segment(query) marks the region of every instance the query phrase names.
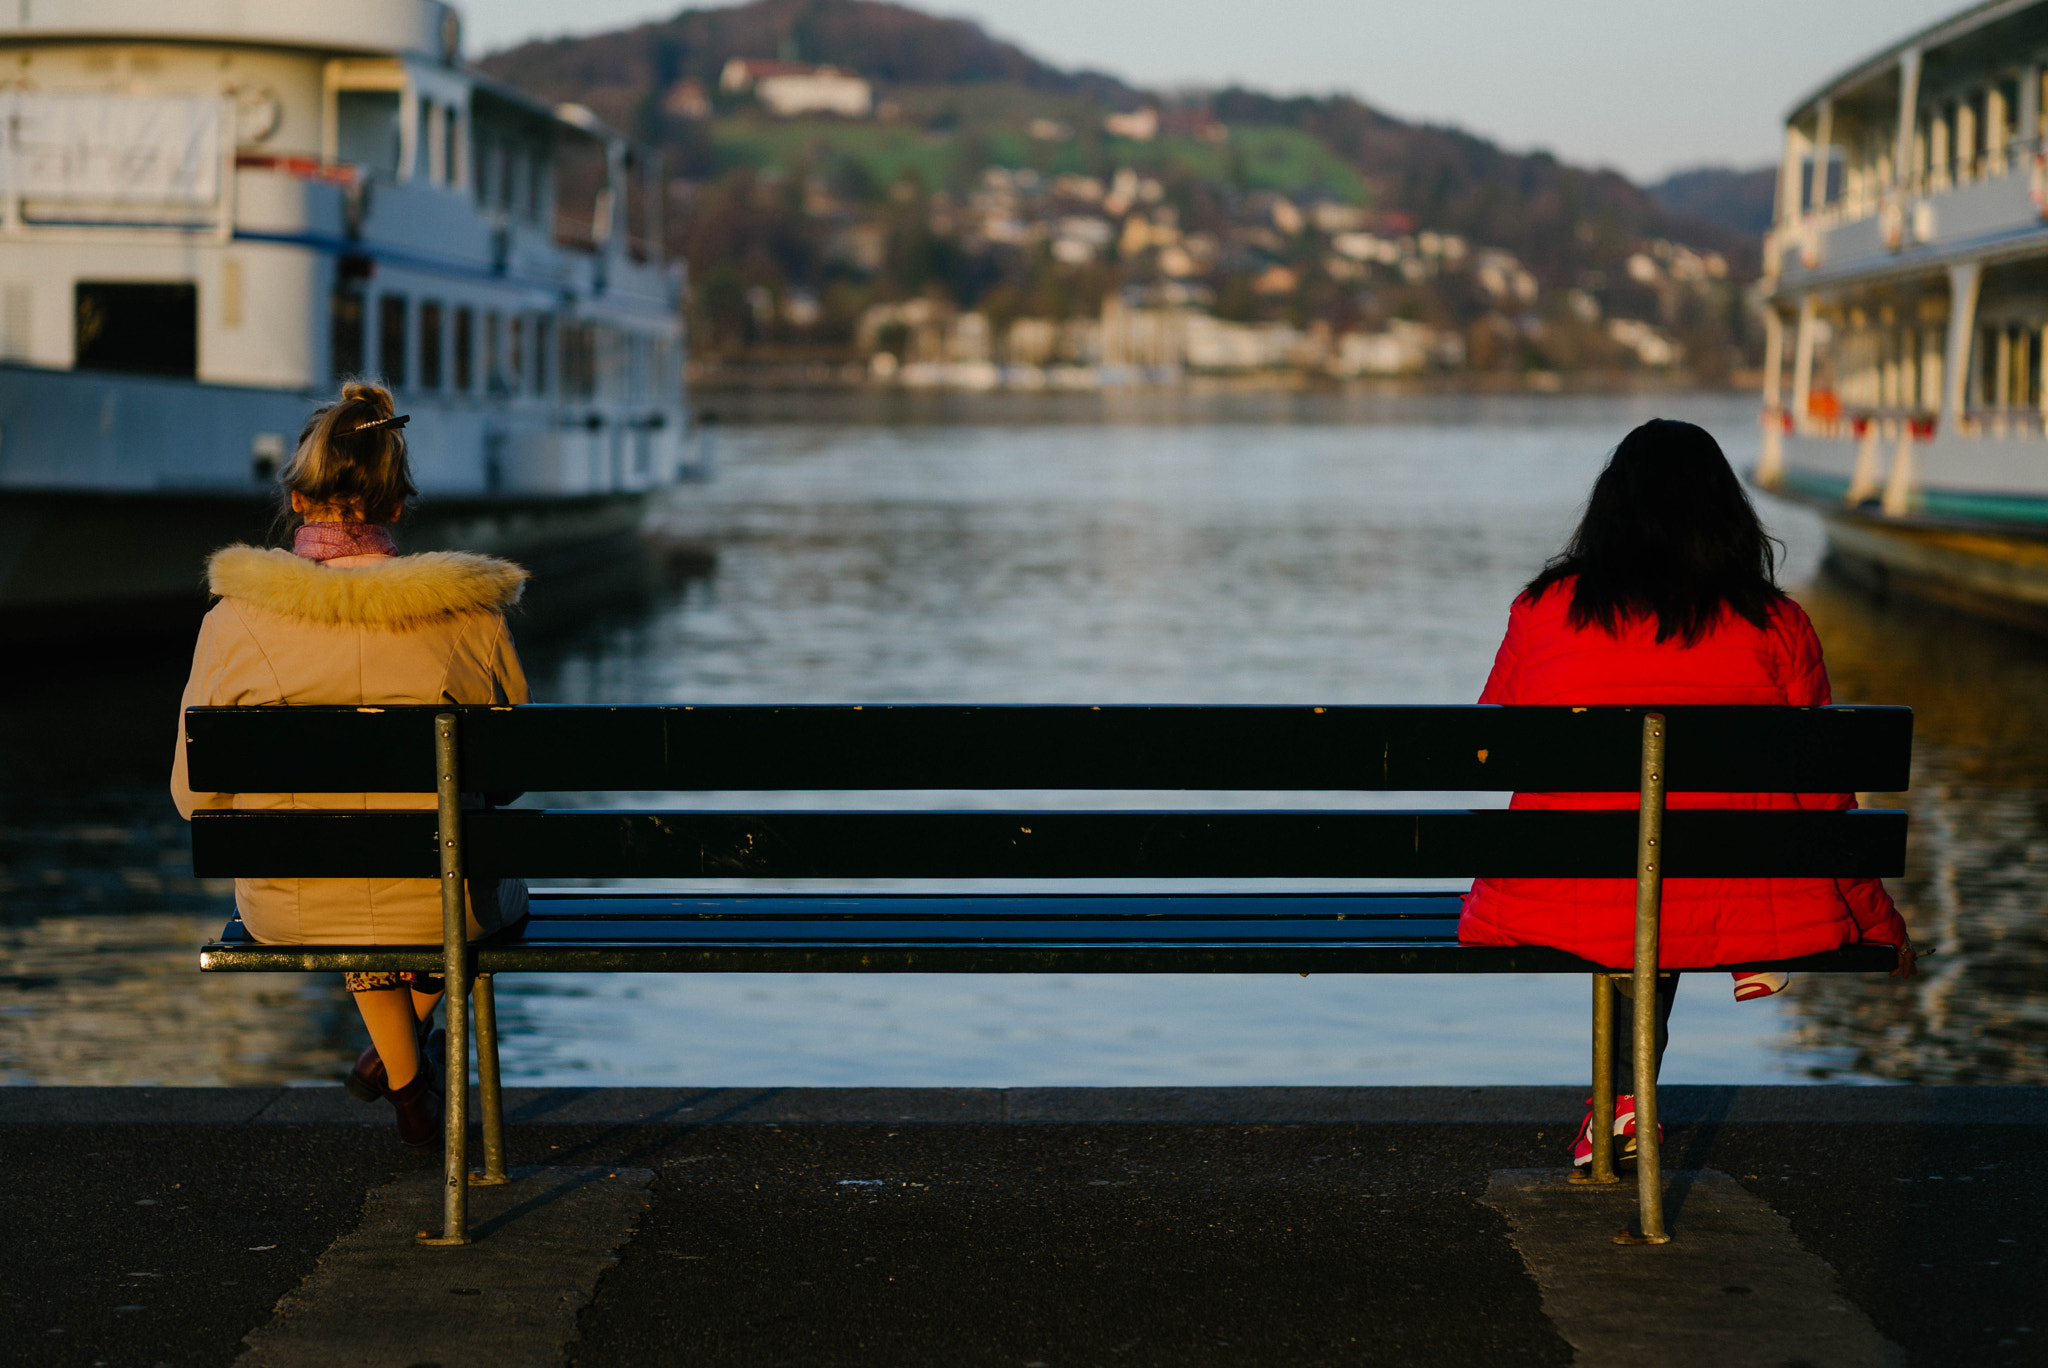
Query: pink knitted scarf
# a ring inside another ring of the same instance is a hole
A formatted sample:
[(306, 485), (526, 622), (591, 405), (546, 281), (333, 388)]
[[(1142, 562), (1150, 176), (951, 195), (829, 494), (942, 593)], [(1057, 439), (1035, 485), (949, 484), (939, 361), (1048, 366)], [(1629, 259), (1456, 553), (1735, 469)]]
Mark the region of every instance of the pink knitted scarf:
[(309, 522), (297, 529), (292, 550), (296, 555), (317, 562), (362, 555), (394, 555), (396, 547), (388, 531), (383, 525), (363, 522)]

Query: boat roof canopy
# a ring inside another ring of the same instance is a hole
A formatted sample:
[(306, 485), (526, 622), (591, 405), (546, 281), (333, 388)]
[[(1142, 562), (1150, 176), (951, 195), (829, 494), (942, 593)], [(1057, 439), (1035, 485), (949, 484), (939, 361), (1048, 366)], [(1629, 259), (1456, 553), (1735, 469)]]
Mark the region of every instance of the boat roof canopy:
[(436, 0), (283, 0), (174, 0), (23, 0), (0, 10), (0, 41), (11, 38), (238, 43), (368, 54), (404, 54), (454, 65), (460, 58), (461, 18), (452, 5)]
[(478, 93), (566, 133), (640, 148), (625, 134), (608, 126), (582, 106), (555, 106), (501, 80), (461, 64), (461, 15), (441, 0), (283, 0), (22, 0), (0, 7), (0, 44), (12, 40), (60, 41), (214, 43), (304, 49), (337, 54), (410, 58), (459, 68)]
[(473, 87), (473, 94), (516, 108), (537, 121), (551, 125), (557, 131), (580, 135), (601, 143), (620, 143), (631, 149), (634, 155), (651, 155), (652, 149), (600, 120), (592, 111), (579, 104), (552, 105), (515, 86), (473, 68), (465, 68), (463, 74)]
[(1897, 107), (1896, 72), (1906, 53), (1917, 48), (1922, 53), (1924, 80), (1938, 79), (1941, 67), (1997, 67), (2009, 60), (2015, 45), (2048, 40), (2048, 0), (1983, 0), (1908, 36), (1860, 61), (1809, 93), (1786, 114), (1788, 125), (1811, 124), (1823, 100), (1852, 105), (1865, 97)]

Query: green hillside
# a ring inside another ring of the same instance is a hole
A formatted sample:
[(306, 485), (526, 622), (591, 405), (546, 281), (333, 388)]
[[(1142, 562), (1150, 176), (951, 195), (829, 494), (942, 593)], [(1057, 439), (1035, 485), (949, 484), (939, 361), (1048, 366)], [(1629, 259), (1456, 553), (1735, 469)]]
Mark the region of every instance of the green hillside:
[[(974, 108), (990, 101), (962, 99), (960, 121), (938, 130), (912, 123), (853, 122), (836, 119), (779, 119), (756, 112), (717, 118), (708, 126), (712, 174), (740, 169), (794, 175), (821, 168), (858, 168), (857, 174), (872, 185), (886, 186), (911, 173), (927, 187), (966, 190), (985, 167), (1027, 168), (1044, 175), (1077, 174), (1107, 177), (1123, 166), (1157, 177), (1191, 176), (1244, 191), (1265, 191), (1367, 206), (1373, 199), (1364, 177), (1310, 133), (1283, 126), (1246, 126), (1225, 145), (1171, 134), (1145, 143), (1110, 137), (1079, 137), (1054, 144), (1030, 138), (1021, 128), (1027, 120)], [(1030, 107), (1064, 112), (1061, 105), (1039, 99)], [(1058, 119), (1058, 112), (1030, 115)]]

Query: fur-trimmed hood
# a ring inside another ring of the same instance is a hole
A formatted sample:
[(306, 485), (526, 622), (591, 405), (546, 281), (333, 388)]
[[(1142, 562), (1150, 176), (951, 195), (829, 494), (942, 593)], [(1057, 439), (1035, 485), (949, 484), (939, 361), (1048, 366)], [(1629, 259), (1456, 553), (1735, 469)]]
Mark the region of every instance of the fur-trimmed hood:
[(528, 572), (515, 564), (477, 553), (439, 552), (400, 556), (383, 563), (331, 570), (288, 551), (236, 545), (215, 552), (208, 560), (208, 586), (215, 596), (241, 600), (282, 615), (324, 623), (404, 628), (449, 615), (472, 612), (501, 612), (519, 601)]

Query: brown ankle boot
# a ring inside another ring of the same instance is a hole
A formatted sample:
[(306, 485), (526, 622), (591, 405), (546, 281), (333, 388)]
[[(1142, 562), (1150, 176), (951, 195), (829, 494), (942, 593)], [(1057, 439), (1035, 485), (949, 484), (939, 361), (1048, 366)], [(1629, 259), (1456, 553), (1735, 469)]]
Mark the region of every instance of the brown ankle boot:
[[(373, 1043), (362, 1052), (353, 1068), (343, 1081), (348, 1091), (362, 1102), (372, 1103), (389, 1094), (386, 1066)], [(432, 1025), (432, 1017), (419, 1021), (416, 1028), (417, 1054), (422, 1069), (439, 1073), (445, 1066), (445, 1031)]]
[(442, 1100), (436, 1076), (423, 1066), (406, 1085), (394, 1090), (386, 1088), (383, 1094), (394, 1106), (399, 1139), (409, 1147), (422, 1150), (436, 1146), (442, 1139)]

